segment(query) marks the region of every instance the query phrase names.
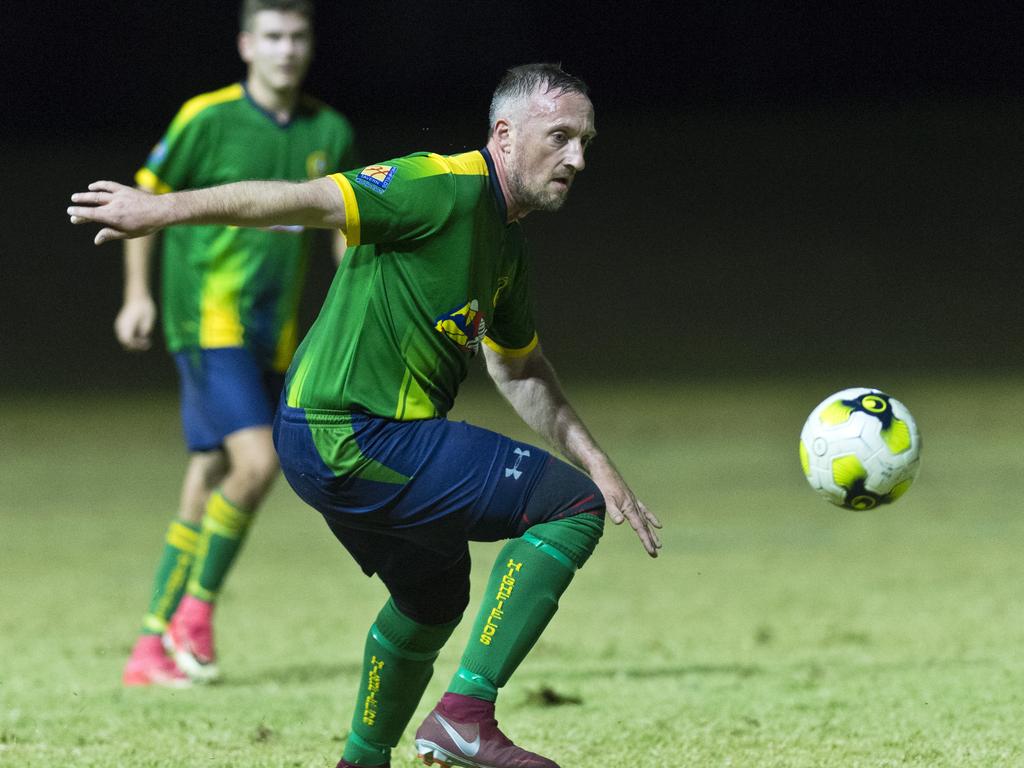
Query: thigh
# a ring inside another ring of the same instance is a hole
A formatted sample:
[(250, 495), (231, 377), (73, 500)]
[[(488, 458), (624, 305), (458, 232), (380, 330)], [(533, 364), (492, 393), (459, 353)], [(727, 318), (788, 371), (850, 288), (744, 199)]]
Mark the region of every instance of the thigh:
[(300, 497), (337, 525), (384, 533), (412, 528), (423, 545), (440, 552), (449, 547), (449, 539), (491, 541), (518, 535), (533, 490), (552, 458), (546, 451), (479, 427), (441, 419), (401, 422), (358, 414), (315, 412), (281, 405), (275, 427), (275, 442), (285, 476)]
[(523, 514), (517, 521), (513, 536), (521, 536), (532, 525), (566, 518), (581, 514), (590, 514), (603, 518), (605, 511), (605, 500), (600, 490), (588, 475), (561, 460), (551, 457), (529, 497)]
[(190, 451), (206, 451), (222, 447), (226, 436), (248, 427), (271, 426), (278, 394), (273, 387), (280, 387), (280, 375), (264, 371), (248, 350), (241, 348), (220, 348), (182, 351), (174, 355), (179, 374), (181, 393), (181, 413), (186, 442)]
[(233, 431), (224, 437), (224, 449), (230, 461), (231, 467), (248, 467), (267, 473), (275, 473), (277, 468), (277, 455), (273, 443), (271, 426), (258, 425)]
[[(355, 428), (356, 439), (363, 454), (409, 478), (375, 515), (389, 528), (418, 528), (417, 536), (429, 546), (437, 546), (439, 536), (459, 532), (463, 540), (494, 541), (510, 537), (526, 511), (527, 501), (551, 458), (549, 453), (537, 447), (470, 424), (437, 419), (428, 421), (406, 423), (375, 420), (363, 425), (357, 422)], [(342, 481), (358, 494), (367, 491), (373, 496), (377, 490)]]
[(511, 443), (507, 452), (494, 490), (473, 520), (469, 533), (471, 540), (488, 541), (519, 537), (532, 525), (584, 513), (603, 515), (605, 506), (603, 495), (588, 475), (550, 454), (527, 445)]

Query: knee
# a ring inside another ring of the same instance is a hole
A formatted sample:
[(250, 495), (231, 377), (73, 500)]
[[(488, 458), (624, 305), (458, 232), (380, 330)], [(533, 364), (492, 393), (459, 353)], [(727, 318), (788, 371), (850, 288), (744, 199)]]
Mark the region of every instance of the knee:
[(556, 549), (571, 560), (577, 568), (581, 568), (593, 553), (603, 534), (604, 524), (603, 507), (599, 515), (593, 511), (533, 525), (525, 533)]
[(591, 517), (603, 523), (605, 512), (605, 500), (600, 490), (590, 477), (573, 467), (559, 460), (552, 460), (528, 499), (525, 517), (530, 524), (536, 524), (577, 517)]
[(216, 450), (192, 454), (188, 471), (190, 475), (194, 475), (194, 483), (207, 493), (215, 488), (221, 482), (228, 471), (229, 465), (227, 457), (223, 450)]
[(469, 585), (467, 581), (464, 589), (460, 589), (450, 592), (433, 593), (425, 600), (423, 595), (417, 595), (406, 592), (392, 592), (392, 598), (400, 611), (411, 619), (421, 624), (434, 625), (446, 624), (458, 620), (463, 614), (469, 602)]
[(228, 471), (228, 460), (222, 451), (212, 451), (192, 454), (185, 475), (180, 499), (179, 518), (190, 523), (199, 523), (204, 515), (206, 505), (211, 493), (224, 479)]
[(253, 457), (247, 470), (254, 483), (267, 486), (276, 478), (280, 468), (280, 464), (276, 452), (272, 449), (262, 452), (257, 456)]
[(470, 597), (470, 558), (466, 556), (449, 568), (432, 576), (429, 583), (396, 581), (391, 578), (386, 582), (393, 600), (401, 612), (418, 623), (435, 625), (449, 623), (461, 617), (469, 603)]
[(234, 476), (234, 480), (240, 484), (250, 493), (261, 494), (268, 489), (276, 477), (280, 467), (276, 453), (272, 449), (268, 451), (251, 451), (240, 457), (232, 466), (230, 474)]
[(241, 487), (244, 491), (258, 493), (262, 490), (268, 488), (279, 470), (279, 463), (272, 437), (271, 430), (267, 427), (256, 427), (241, 430), (225, 438), (225, 449), (230, 466), (228, 478), (232, 484)]

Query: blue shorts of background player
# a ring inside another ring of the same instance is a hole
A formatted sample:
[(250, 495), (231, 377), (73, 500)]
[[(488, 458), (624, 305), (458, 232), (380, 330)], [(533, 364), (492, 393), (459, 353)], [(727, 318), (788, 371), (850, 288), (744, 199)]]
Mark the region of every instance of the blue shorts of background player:
[[(579, 514), (604, 515), (604, 498), (590, 477), (541, 449), (469, 424), (441, 419), (399, 421), (362, 414), (315, 413), (281, 404), (273, 430), (284, 476), (299, 496), (323, 515), (329, 527), (367, 575), (379, 575), (401, 612), (424, 624), (440, 624), (459, 614), (468, 600), (470, 563), (468, 541), (492, 541), (520, 537), (532, 525)], [(314, 443), (313, 430), (354, 435), (361, 453), (410, 480), (401, 484), (335, 474), (324, 462)]]
[(186, 444), (190, 452), (204, 452), (221, 448), (227, 435), (249, 427), (271, 425), (283, 383), (283, 373), (263, 369), (250, 351), (244, 348), (231, 347), (182, 351), (174, 354), (180, 381), (181, 417)]

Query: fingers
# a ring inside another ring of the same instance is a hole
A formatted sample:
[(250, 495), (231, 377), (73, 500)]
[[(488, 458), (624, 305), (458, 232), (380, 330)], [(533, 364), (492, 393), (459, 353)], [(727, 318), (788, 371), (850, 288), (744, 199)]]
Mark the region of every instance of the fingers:
[(90, 223), (91, 221), (89, 214), (93, 209), (73, 206), (67, 209), (71, 223), (76, 224)]
[(72, 193), (71, 200), (75, 205), (66, 208), (72, 224), (82, 224), (94, 222), (95, 207), (109, 204), (115, 191), (124, 188), (124, 185), (109, 181), (97, 181), (89, 185), (89, 192)]
[[(627, 519), (650, 557), (658, 557), (658, 551), (662, 546), (660, 539), (651, 526), (650, 519), (653, 515), (647, 511), (643, 504), (631, 498), (617, 499), (607, 506), (607, 512), (613, 523), (620, 524)], [(657, 526), (661, 527), (660, 521), (654, 518)]]
[(657, 536), (646, 526), (638, 518), (635, 525), (633, 520), (630, 521), (647, 554), (653, 558), (658, 557), (658, 551), (661, 547), (661, 543)]
[(648, 513), (644, 505), (633, 499), (633, 504), (623, 511), (648, 554), (652, 557), (657, 557), (658, 551), (662, 545), (660, 539), (648, 522)]
[(143, 336), (133, 336), (122, 341), (122, 347), (126, 350), (132, 352), (138, 352), (147, 351), (152, 346), (149, 337)]
[[(99, 218), (92, 215), (95, 209), (89, 207), (71, 206), (67, 210), (72, 224), (102, 223)], [(100, 245), (106, 242), (126, 239), (129, 235), (125, 232), (111, 227), (105, 227), (98, 232), (94, 238), (94, 244)], [(81, 195), (85, 195), (89, 193), (78, 193)]]
[(150, 337), (137, 334), (126, 336), (118, 335), (118, 339), (123, 349), (127, 351), (134, 352), (147, 351), (151, 346)]
[(97, 246), (107, 242), (126, 239), (127, 238), (127, 234), (121, 231), (109, 227), (105, 227), (98, 232), (94, 239), (94, 242)]
[(142, 320), (137, 328), (134, 340), (136, 345), (132, 348), (138, 351), (144, 351), (149, 349), (151, 345), (152, 334), (154, 322), (153, 315), (148, 315)]
[[(106, 242), (117, 240), (122, 240), (128, 237), (127, 233), (110, 227), (105, 227), (98, 232), (94, 238), (94, 244), (100, 245)], [(82, 224), (93, 223), (97, 220), (88, 213), (94, 209), (77, 207), (70, 207), (67, 209), (70, 216), (70, 222), (73, 224)]]
[(71, 201), (78, 204), (100, 205), (110, 201), (112, 195), (108, 192), (81, 192), (72, 194)]
[(113, 193), (121, 189), (125, 189), (124, 185), (109, 181), (98, 181), (92, 183), (88, 186), (89, 192), (79, 192), (71, 194), (71, 201), (79, 205), (67, 208), (68, 214), (72, 216), (73, 223), (84, 223), (82, 222), (74, 221), (74, 217), (87, 216), (90, 208), (82, 208), (81, 205), (90, 206), (104, 205), (110, 202)]
[(651, 541), (657, 550), (662, 547), (662, 543), (655, 529), (663, 527), (660, 522), (646, 507), (643, 503), (637, 502), (639, 510), (639, 518)]
[(618, 508), (617, 504), (610, 504), (605, 506), (608, 514), (614, 524), (619, 525), (626, 519)]
[(88, 187), (89, 191), (102, 191), (111, 193), (121, 189), (125, 189), (126, 186), (117, 182), (105, 180), (101, 180), (90, 183)]
[(649, 524), (656, 528), (660, 529), (664, 527), (663, 526), (659, 519), (651, 512), (645, 507), (647, 506), (641, 504), (645, 516)]
[(151, 346), (151, 336), (155, 324), (156, 314), (155, 306), (151, 299), (133, 299), (124, 304), (114, 320), (113, 327), (116, 337), (122, 348), (128, 351), (135, 352), (148, 350)]
[(140, 326), (123, 326), (115, 323), (115, 334), (123, 349), (133, 352), (144, 351), (148, 350), (151, 346), (151, 340), (149, 331)]
[[(654, 546), (656, 550), (661, 549), (663, 545), (659, 535), (657, 533), (652, 527), (646, 525), (646, 530), (648, 534), (650, 539)], [(656, 554), (652, 556), (657, 556)]]

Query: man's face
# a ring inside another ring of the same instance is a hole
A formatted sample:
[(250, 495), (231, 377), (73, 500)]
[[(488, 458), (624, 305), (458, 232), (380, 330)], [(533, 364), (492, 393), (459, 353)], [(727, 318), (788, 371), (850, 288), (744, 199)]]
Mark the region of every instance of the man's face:
[(517, 206), (527, 211), (532, 210), (556, 211), (563, 205), (576, 173), (584, 169), (584, 154), (587, 146), (595, 134), (593, 106), (585, 95), (572, 92), (566, 93), (537, 91), (532, 97), (520, 114), (511, 120), (511, 141), (507, 164), (507, 177), (510, 193)]
[(305, 76), (312, 57), (312, 33), (308, 19), (299, 13), (263, 10), (253, 16), (249, 29), (242, 32), (239, 39), (239, 48), (242, 59), (249, 65), (249, 77), (257, 79), (266, 88), (280, 92), (299, 88)]

